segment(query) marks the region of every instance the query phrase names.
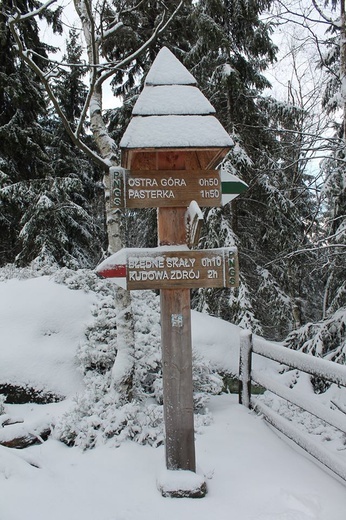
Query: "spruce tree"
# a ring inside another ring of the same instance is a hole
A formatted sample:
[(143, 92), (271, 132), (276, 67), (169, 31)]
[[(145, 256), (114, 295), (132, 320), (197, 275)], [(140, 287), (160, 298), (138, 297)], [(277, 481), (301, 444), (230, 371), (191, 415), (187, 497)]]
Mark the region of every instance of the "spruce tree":
[[(4, 0), (0, 14), (0, 190), (0, 225), (1, 247), (0, 263), (13, 262), (20, 250), (20, 244), (19, 235), (21, 227), (21, 218), (27, 208), (35, 203), (35, 190), (30, 181), (34, 178), (37, 186), (45, 177), (47, 172), (50, 168), (50, 161), (45, 147), (46, 133), (40, 122), (40, 118), (45, 117), (46, 109), (43, 91), (37, 82), (34, 74), (23, 65), (18, 59), (14, 42), (7, 23), (8, 16), (15, 13), (16, 7), (22, 13), (28, 12), (32, 6), (31, 2), (21, 1), (14, 6), (11, 1)], [(39, 52), (43, 57), (47, 57), (47, 48), (41, 43), (38, 33), (38, 26), (33, 19), (23, 24), (21, 28), (21, 37), (27, 40), (34, 52)]]
[(346, 307), (346, 283), (345, 279), (346, 259), (345, 251), (346, 243), (346, 177), (345, 170), (346, 148), (346, 98), (343, 86), (346, 78), (346, 68), (345, 57), (346, 51), (344, 38), (345, 27), (336, 24), (328, 29), (329, 36), (326, 52), (319, 66), (326, 71), (327, 80), (322, 102), (324, 110), (334, 118), (334, 137), (331, 141), (331, 155), (323, 161), (321, 167), (324, 178), (323, 192), (326, 206), (325, 221), (325, 227), (326, 233), (325, 242), (327, 246), (325, 261), (326, 269), (324, 275), (325, 288), (324, 293), (324, 316), (330, 316), (342, 307)]
[[(3, 83), (2, 96), (2, 117), (0, 153), (1, 157), (1, 203), (0, 224), (2, 232), (2, 248), (1, 263), (16, 261), (19, 265), (27, 265), (34, 260), (47, 264), (56, 264), (75, 268), (95, 265), (102, 254), (102, 242), (105, 236), (104, 223), (103, 190), (100, 182), (96, 180), (99, 173), (75, 147), (67, 136), (60, 123), (50, 110), (44, 90), (38, 79), (16, 56), (11, 34), (5, 24), (6, 20), (3, 15), (2, 51), (5, 58), (0, 79)], [(60, 79), (57, 88), (66, 116), (73, 124), (80, 111), (86, 94), (79, 68), (73, 68), (72, 72)], [(52, 48), (44, 48), (40, 42), (39, 31), (34, 19), (20, 25), (27, 45), (45, 57)], [(81, 61), (81, 49), (77, 44), (77, 34), (72, 31), (67, 46), (66, 61)], [(41, 59), (40, 67), (45, 67), (45, 62)], [(22, 9), (30, 9), (30, 5), (24, 5)]]
[(235, 145), (223, 166), (226, 170), (239, 176), (249, 185), (248, 191), (234, 201), (230, 207), (207, 212), (208, 227), (201, 243), (204, 248), (233, 244), (239, 245), (240, 257), (241, 285), (239, 290), (223, 291), (222, 295), (213, 291), (200, 291), (195, 300), (196, 308), (203, 308), (223, 316), (229, 316), (231, 320), (277, 339), (285, 336), (294, 325), (298, 314), (304, 311), (308, 316), (308, 310), (301, 302), (307, 295), (299, 284), (297, 273), (304, 263), (300, 260), (295, 266), (295, 259), (284, 260), (285, 255), (290, 253), (305, 243), (311, 206), (303, 174), (294, 175), (293, 168), (288, 166), (290, 152), (281, 130), (285, 128), (298, 136), (300, 111), (294, 106), (289, 107), (264, 96), (264, 90), (270, 86), (264, 75), (265, 68), (275, 59), (275, 47), (270, 38), (270, 26), (261, 19), (261, 14), (270, 7), (270, 2), (215, 1), (205, 0), (196, 4), (195, 21), (198, 28), (198, 39), (188, 55), (190, 67), (205, 92), (215, 107), (221, 121), (233, 138)]

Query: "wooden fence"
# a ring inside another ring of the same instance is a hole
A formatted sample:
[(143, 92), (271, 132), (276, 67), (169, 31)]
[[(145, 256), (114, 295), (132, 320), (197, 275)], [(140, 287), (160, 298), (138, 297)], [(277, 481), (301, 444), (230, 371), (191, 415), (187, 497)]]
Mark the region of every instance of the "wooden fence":
[(264, 416), (265, 420), (282, 433), (293, 441), (330, 470), (346, 481), (346, 463), (324, 447), (310, 435), (299, 430), (292, 422), (281, 416), (259, 399), (251, 396), (251, 384), (255, 383), (308, 412), (346, 434), (346, 414), (338, 410), (333, 410), (293, 391), (259, 371), (252, 369), (252, 353), (256, 354), (279, 363), (305, 372), (341, 386), (346, 387), (346, 367), (338, 364), (295, 351), (279, 345), (272, 345), (259, 339), (253, 340), (252, 334), (248, 331), (242, 331), (240, 345), (239, 382), (239, 402), (245, 406), (253, 409)]

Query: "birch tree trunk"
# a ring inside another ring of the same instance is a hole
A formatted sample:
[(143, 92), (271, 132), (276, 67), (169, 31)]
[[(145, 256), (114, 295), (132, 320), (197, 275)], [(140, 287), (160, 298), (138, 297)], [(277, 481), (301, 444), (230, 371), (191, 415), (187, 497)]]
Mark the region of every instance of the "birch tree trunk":
[[(106, 160), (110, 167), (117, 166), (115, 158), (116, 145), (109, 135), (102, 116), (102, 86), (96, 83), (99, 73), (97, 67), (100, 61), (99, 45), (95, 32), (95, 23), (88, 0), (75, 0), (75, 7), (82, 24), (87, 50), (89, 64), (91, 65), (90, 80), (91, 97), (90, 102), (90, 120), (93, 137), (101, 156)], [(112, 371), (113, 383), (119, 392), (126, 398), (131, 399), (132, 395), (132, 384), (134, 361), (134, 349), (135, 345), (133, 315), (131, 309), (131, 299), (130, 292), (118, 287), (115, 299), (116, 308), (117, 338), (117, 356)], [(125, 219), (124, 211), (111, 209), (110, 204), (110, 179), (109, 172), (105, 174), (104, 181), (106, 192), (106, 216), (109, 247), (109, 252), (113, 254), (125, 246), (124, 218)]]
[[(102, 84), (118, 70), (125, 67), (148, 48), (160, 34), (164, 32), (184, 4), (184, 0), (180, 0), (179, 5), (161, 4), (162, 13), (148, 38), (135, 51), (131, 51), (116, 63), (100, 63), (100, 54), (101, 43), (114, 36), (123, 25), (119, 18), (119, 14), (134, 11), (136, 7), (127, 9), (126, 2), (114, 2), (109, 7), (105, 0), (74, 0), (75, 10), (81, 22), (87, 52), (90, 75), (89, 91), (76, 128), (71, 126), (55, 94), (50, 80), (58, 76), (66, 66), (70, 67), (75, 64), (62, 64), (52, 60), (50, 73), (41, 68), (30, 49), (26, 47), (26, 42), (18, 27), (24, 21), (39, 16), (58, 0), (48, 0), (43, 4), (22, 15), (18, 9), (16, 15), (8, 17), (9, 26), (15, 41), (17, 50), (23, 62), (31, 68), (41, 81), (47, 95), (72, 142), (91, 159), (106, 171), (105, 175), (107, 227), (110, 253), (114, 253), (125, 246), (125, 216), (122, 211), (111, 209), (109, 201), (110, 192), (109, 185), (110, 168), (117, 167), (117, 146), (109, 134), (102, 116)], [(134, 361), (134, 329), (130, 293), (119, 288), (116, 297), (118, 351), (116, 361), (112, 372), (114, 384), (125, 398), (131, 398)], [(88, 109), (89, 109), (92, 134), (100, 153), (98, 154), (86, 143), (82, 136)], [(114, 10), (114, 20), (104, 19), (105, 13), (107, 18)]]

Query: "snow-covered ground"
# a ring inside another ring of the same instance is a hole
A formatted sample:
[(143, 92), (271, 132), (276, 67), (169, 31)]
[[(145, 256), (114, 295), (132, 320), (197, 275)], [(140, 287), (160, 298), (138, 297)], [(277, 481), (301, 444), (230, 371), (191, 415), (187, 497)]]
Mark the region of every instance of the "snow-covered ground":
[[(206, 477), (208, 492), (204, 499), (179, 499), (163, 498), (157, 489), (157, 481), (164, 470), (164, 447), (154, 448), (127, 441), (116, 448), (106, 444), (84, 452), (79, 447), (70, 448), (53, 438), (41, 444), (20, 450), (0, 446), (0, 520), (152, 520), (154, 516), (168, 520), (197, 518), (203, 520), (215, 517), (222, 520), (344, 520), (346, 507), (345, 485), (324, 470), (290, 443), (282, 440), (262, 419), (238, 404), (236, 395), (225, 394), (211, 397), (209, 408), (213, 419), (211, 425), (198, 427), (196, 446), (198, 473)], [(75, 357), (78, 346), (84, 339), (85, 328), (95, 319), (92, 311), (96, 303), (95, 293), (69, 289), (46, 276), (25, 280), (9, 280), (0, 282), (0, 383), (30, 384), (34, 381), (37, 386), (68, 396), (61, 403), (41, 404), (5, 405), (4, 415), (25, 421), (12, 426), (0, 427), (0, 439), (11, 435), (11, 429), (34, 431), (40, 425), (54, 423), (71, 405), (75, 393), (83, 391), (83, 383)], [(193, 312), (193, 343), (199, 354), (221, 369), (236, 371), (238, 362), (239, 334), (237, 327), (223, 321)], [(256, 369), (265, 370), (264, 359)], [(273, 365), (268, 364), (268, 370), (273, 371)]]

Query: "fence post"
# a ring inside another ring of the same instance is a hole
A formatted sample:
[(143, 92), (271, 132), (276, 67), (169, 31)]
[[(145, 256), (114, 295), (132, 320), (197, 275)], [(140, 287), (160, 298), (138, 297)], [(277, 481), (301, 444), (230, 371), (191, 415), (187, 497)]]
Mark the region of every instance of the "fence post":
[(252, 358), (253, 343), (252, 338), (252, 332), (246, 329), (240, 332), (240, 346), (239, 369), (239, 403), (244, 405), (245, 407), (250, 408), (251, 404), (251, 380)]

